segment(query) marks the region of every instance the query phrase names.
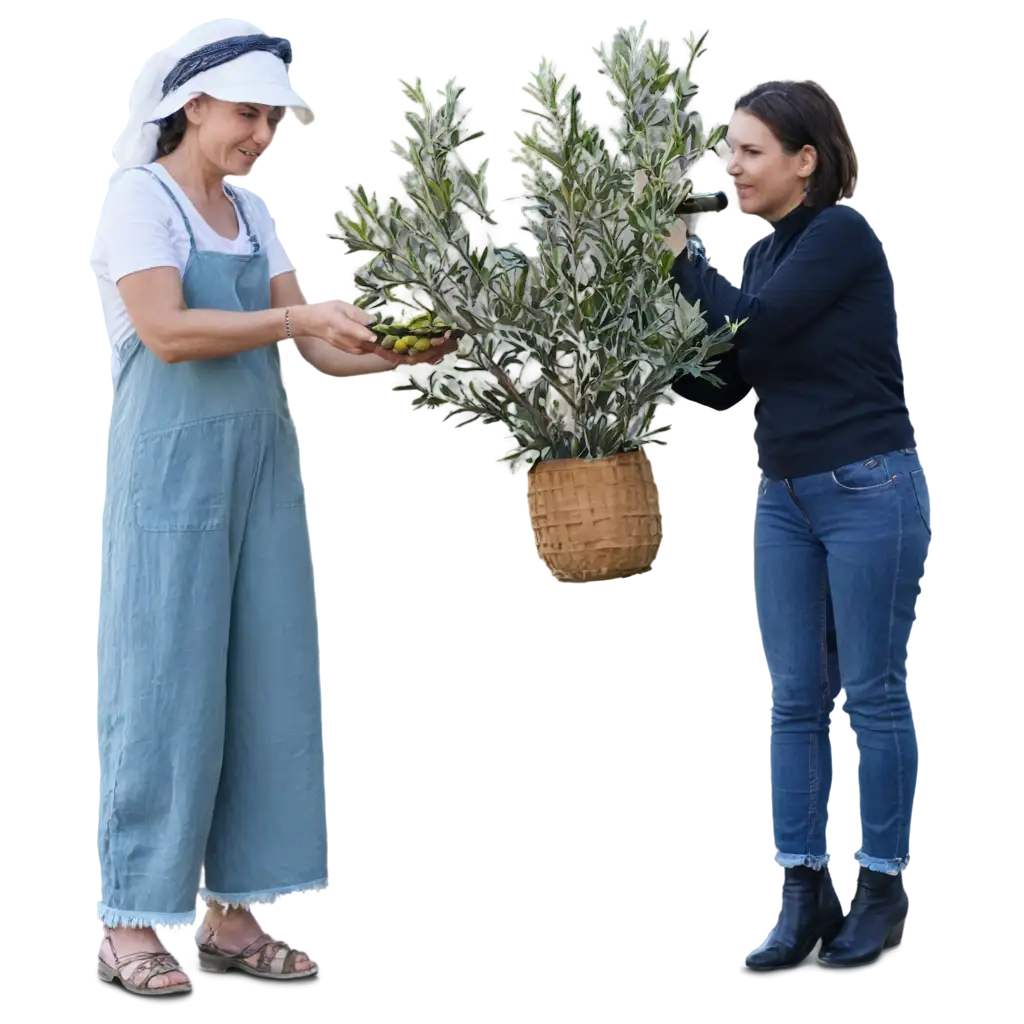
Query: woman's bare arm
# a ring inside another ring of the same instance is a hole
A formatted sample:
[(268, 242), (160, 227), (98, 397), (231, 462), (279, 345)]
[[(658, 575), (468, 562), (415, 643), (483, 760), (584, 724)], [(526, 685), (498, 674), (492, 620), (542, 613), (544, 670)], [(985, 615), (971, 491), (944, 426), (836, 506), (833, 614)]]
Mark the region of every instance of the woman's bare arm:
[[(116, 283), (131, 321), (143, 343), (161, 360), (168, 363), (223, 357), (275, 344), (286, 337), (284, 308), (274, 308), (252, 312), (186, 308), (182, 290), (180, 272), (174, 267), (158, 267), (126, 275)], [(338, 355), (347, 354), (357, 362), (375, 348), (375, 336), (362, 324), (369, 318), (361, 311), (343, 302), (329, 302), (310, 306), (302, 302), (290, 310), (290, 323), (293, 336), (309, 336)]]
[[(320, 338), (298, 332), (293, 321), (292, 330), (297, 348), (303, 358), (318, 370), (328, 375), (340, 377), (369, 374), (394, 369), (398, 361), (384, 358), (377, 354), (365, 355), (354, 355), (338, 349)], [(294, 309), (307, 305), (297, 279), (297, 274), (293, 271), (278, 275), (271, 279), (271, 304), (280, 316), (284, 307)]]

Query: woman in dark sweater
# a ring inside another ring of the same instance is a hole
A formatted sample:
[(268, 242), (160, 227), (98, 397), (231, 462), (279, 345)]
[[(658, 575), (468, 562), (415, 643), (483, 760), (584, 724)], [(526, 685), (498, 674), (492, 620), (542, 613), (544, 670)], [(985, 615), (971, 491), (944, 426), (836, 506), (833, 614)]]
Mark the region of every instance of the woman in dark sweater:
[[(750, 968), (769, 969), (799, 964), (822, 939), (819, 961), (839, 967), (867, 963), (901, 940), (908, 903), (901, 877), (909, 858), (909, 831), (917, 768), (917, 746), (906, 686), (907, 645), (930, 538), (929, 496), (904, 398), (892, 280), (881, 244), (861, 214), (837, 202), (853, 195), (857, 161), (839, 112), (826, 92), (813, 82), (769, 82), (738, 100), (727, 137), (740, 209), (768, 220), (774, 232), (749, 249), (739, 289), (731, 285), (708, 263), (700, 239), (691, 235), (672, 272), (684, 299), (700, 305), (710, 327), (746, 319), (715, 371), (725, 386), (689, 376), (676, 381), (673, 389), (684, 398), (724, 411), (755, 390), (756, 443), (761, 471), (755, 526), (755, 583), (759, 623), (773, 687), (771, 770), (776, 861), (786, 869), (781, 913), (770, 935), (745, 961)], [(831, 773), (829, 719), (841, 686), (860, 750), (861, 868), (856, 894), (845, 918), (829, 877), (825, 834)]]

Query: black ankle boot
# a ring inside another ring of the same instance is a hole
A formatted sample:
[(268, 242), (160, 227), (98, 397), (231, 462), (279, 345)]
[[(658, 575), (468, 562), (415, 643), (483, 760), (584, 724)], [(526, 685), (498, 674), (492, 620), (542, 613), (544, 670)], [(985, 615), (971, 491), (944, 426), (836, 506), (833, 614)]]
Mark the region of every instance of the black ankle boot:
[(793, 966), (804, 960), (811, 952), (820, 937), (828, 941), (836, 935), (843, 922), (842, 907), (836, 895), (827, 868), (818, 871), (807, 867), (786, 868), (781, 912), (774, 928), (764, 943), (746, 957), (746, 966), (756, 970), (769, 970)]
[(831, 942), (823, 943), (818, 961), (829, 966), (853, 966), (867, 964), (876, 960), (885, 949), (900, 945), (909, 902), (903, 887), (902, 874), (890, 875), (861, 867), (857, 890), (850, 909), (837, 936)]

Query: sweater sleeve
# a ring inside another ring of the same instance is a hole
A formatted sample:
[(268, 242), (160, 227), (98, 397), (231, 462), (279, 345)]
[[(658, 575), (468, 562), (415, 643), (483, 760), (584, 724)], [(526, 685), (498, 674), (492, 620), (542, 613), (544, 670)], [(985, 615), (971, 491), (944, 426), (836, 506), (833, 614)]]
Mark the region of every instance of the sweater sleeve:
[(814, 218), (770, 279), (757, 293), (747, 293), (733, 286), (702, 258), (677, 260), (672, 270), (684, 296), (691, 302), (699, 301), (711, 329), (720, 327), (727, 315), (731, 321), (748, 320), (736, 333), (736, 345), (741, 348), (781, 341), (803, 329), (841, 297), (870, 266), (877, 257), (878, 242), (865, 219), (851, 208), (835, 206), (824, 210)]
[[(694, 377), (690, 374), (682, 374), (672, 382), (672, 390), (682, 398), (698, 409), (719, 410), (731, 409), (751, 393), (751, 385), (745, 382), (739, 372), (739, 362), (734, 344), (717, 359), (711, 371), (722, 383), (715, 384), (703, 377)], [(743, 271), (743, 277), (739, 287), (744, 286), (749, 277), (753, 253), (748, 253)], [(713, 324), (706, 308), (701, 305), (701, 310), (712, 331), (717, 330), (722, 324)], [(687, 297), (680, 286), (679, 275), (673, 266), (673, 281), (677, 290)], [(685, 259), (685, 253), (678, 258)]]
[(710, 372), (723, 381), (723, 385), (717, 385), (702, 377), (695, 377), (687, 373), (680, 376), (671, 385), (673, 391), (684, 399), (695, 402), (717, 411), (724, 411), (739, 403), (750, 391), (751, 387), (741, 376), (738, 368), (736, 350), (734, 347), (722, 355), (718, 363)]

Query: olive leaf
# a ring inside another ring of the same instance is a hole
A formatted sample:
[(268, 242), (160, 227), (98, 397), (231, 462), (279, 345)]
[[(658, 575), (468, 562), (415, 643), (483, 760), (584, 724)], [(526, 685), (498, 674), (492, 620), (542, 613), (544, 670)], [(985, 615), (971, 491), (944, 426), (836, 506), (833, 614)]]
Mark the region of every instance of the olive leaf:
[(473, 172), (462, 159), (461, 148), (484, 133), (466, 131), (461, 89), (450, 80), (436, 109), (419, 83), (401, 82), (406, 97), (418, 108), (405, 114), (414, 134), (394, 150), (410, 167), (401, 180), (407, 197), (383, 203), (361, 186), (349, 190), (352, 212), (335, 214), (347, 251), (374, 253), (356, 274), (357, 304), (366, 310), (393, 303), (433, 314), (465, 331), (456, 360), (394, 389), (414, 391), (413, 408), (448, 406), (459, 427), (477, 420), (505, 425), (516, 445), (505, 458), (514, 469), (541, 459), (600, 458), (656, 442), (669, 427), (650, 429), (657, 405), (672, 403), (671, 382), (685, 373), (721, 384), (712, 371), (740, 325), (728, 322), (711, 330), (700, 308), (685, 301), (672, 283), (673, 256), (664, 243), (676, 221), (676, 208), (692, 189), (688, 169), (725, 136), (722, 124), (705, 134), (700, 116), (690, 105), (698, 90), (690, 75), (708, 34), (684, 40), (689, 53), (685, 68), (672, 67), (666, 42), (645, 41), (644, 26), (618, 31), (609, 49), (594, 50), (614, 89), (607, 96), (621, 117), (611, 149), (597, 128), (584, 121), (580, 90), (565, 87), (553, 64), (544, 60), (527, 85), (533, 128), (516, 134), (521, 148), (514, 160), (524, 166), (523, 227), (534, 241), (535, 257), (512, 244), (473, 247), (463, 218), (469, 213), (494, 226), (485, 177), (487, 160)]

